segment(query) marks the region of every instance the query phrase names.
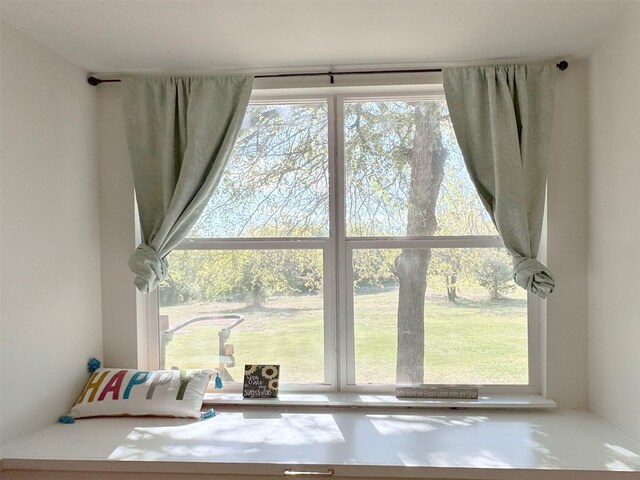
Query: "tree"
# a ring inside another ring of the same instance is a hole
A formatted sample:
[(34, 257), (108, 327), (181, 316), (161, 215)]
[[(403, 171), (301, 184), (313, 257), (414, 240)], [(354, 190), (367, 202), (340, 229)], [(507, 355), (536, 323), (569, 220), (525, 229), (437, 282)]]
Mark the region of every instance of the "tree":
[(262, 308), (265, 300), (271, 294), (290, 294), (315, 293), (322, 288), (322, 254), (315, 250), (295, 250), (243, 250), (221, 251), (200, 251), (178, 250), (172, 253), (168, 278), (160, 289), (162, 305), (185, 303), (190, 300), (203, 301), (213, 301), (237, 297), (247, 300), (254, 309)]
[(436, 282), (438, 287), (445, 288), (448, 302), (455, 302), (459, 299), (458, 280), (467, 272), (469, 259), (473, 253), (466, 249), (461, 250), (459, 249), (447, 248), (445, 249), (436, 249), (433, 253), (430, 265), (430, 273), (436, 275), (442, 279), (441, 282)]
[(515, 288), (510, 258), (504, 249), (490, 249), (483, 261), (477, 268), (475, 274), (479, 284), (488, 291), (492, 299), (500, 299)]
[[(460, 179), (467, 174), (463, 167), (452, 170), (451, 157), (457, 153), (445, 101), (428, 99), (417, 101), (350, 101), (345, 103), (345, 199), (347, 236), (395, 236), (473, 233), (485, 227), (478, 199), (471, 207), (468, 201), (468, 188), (460, 189)], [(328, 211), (329, 201), (327, 121), (328, 115), (326, 103), (312, 102), (292, 105), (250, 105), (234, 151), (219, 186), (196, 228), (197, 235), (205, 237), (282, 236), (326, 236), (329, 230)], [(464, 253), (453, 249), (446, 255), (426, 249), (406, 248), (398, 252), (390, 249), (371, 249), (354, 252), (354, 286), (380, 285), (397, 280), (399, 290), (396, 375), (398, 382), (421, 383), (424, 377), (424, 321), (427, 275), (431, 264), (444, 274), (451, 301), (458, 297), (458, 279), (465, 264)], [(305, 292), (320, 288), (322, 277), (322, 261), (304, 257), (315, 250), (261, 251), (235, 250), (208, 252), (209, 257), (186, 257), (182, 260), (185, 271), (192, 271), (191, 261), (199, 262), (199, 271), (209, 279), (198, 279), (198, 287), (184, 293), (210, 299), (226, 295), (244, 295), (258, 309), (268, 294), (283, 292)], [(171, 273), (170, 283), (177, 287), (179, 275)]]
[[(348, 230), (357, 235), (434, 235), (437, 229), (436, 210), (449, 150), (446, 138), (449, 128), (445, 103), (441, 101), (419, 101), (415, 102), (356, 102), (349, 104), (345, 114), (345, 122), (348, 126), (346, 135), (347, 207)], [(431, 249), (402, 249), (394, 262), (394, 272), (399, 285), (396, 379), (397, 383), (422, 383), (424, 376), (424, 327), (425, 297)]]
[(394, 260), (397, 255), (394, 250), (370, 249), (361, 249), (354, 252), (353, 259), (353, 271), (354, 287), (382, 287), (386, 284), (393, 282), (397, 280), (394, 264)]
[[(328, 235), (328, 210), (327, 105), (322, 103), (288, 105), (250, 105), (232, 157), (226, 167), (219, 185), (190, 236), (207, 238), (317, 236)], [(231, 251), (176, 251), (171, 254), (169, 276), (160, 291), (162, 301), (169, 302), (194, 300), (211, 301), (216, 299), (241, 296), (249, 300), (254, 307), (261, 308), (265, 299), (272, 294), (285, 293), (316, 292), (322, 285), (322, 260), (317, 251), (293, 250), (237, 250)]]
[[(470, 181), (460, 154), (449, 136), (445, 135), (447, 143), (449, 158), (445, 165), (445, 175), (442, 183), (436, 212), (439, 219), (437, 232), (441, 235), (498, 235), (487, 212), (482, 205)], [(455, 302), (459, 299), (460, 279), (472, 277), (482, 259), (482, 253), (477, 249), (451, 248), (435, 249), (431, 262), (430, 271), (442, 277), (442, 282), (438, 282), (439, 286), (445, 289), (448, 301)]]
[(282, 236), (319, 236), (328, 234), (328, 197), (329, 189), (327, 143), (327, 105), (322, 103), (287, 105), (249, 105), (242, 129), (218, 187), (199, 220), (196, 228), (202, 236), (230, 238), (259, 235)]
[[(444, 168), (447, 152), (442, 137), (441, 124), (443, 113), (443, 105), (435, 102), (426, 102), (415, 105), (415, 131), (412, 148), (407, 152), (407, 160), (411, 168), (411, 180), (409, 190), (409, 206), (407, 218), (407, 235), (434, 235), (437, 228), (437, 222), (435, 214), (437, 200), (444, 175)], [(428, 267), (431, 256), (431, 249), (403, 249), (395, 262), (399, 285), (396, 381), (400, 383), (422, 383), (424, 378), (424, 314)]]

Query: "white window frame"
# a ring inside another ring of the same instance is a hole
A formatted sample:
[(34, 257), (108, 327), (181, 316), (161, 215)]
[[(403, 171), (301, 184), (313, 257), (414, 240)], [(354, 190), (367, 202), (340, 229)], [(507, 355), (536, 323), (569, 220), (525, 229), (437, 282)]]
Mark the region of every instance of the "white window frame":
[[(344, 133), (344, 102), (353, 99), (408, 99), (443, 98), (444, 93), (439, 76), (430, 76), (430, 80), (420, 85), (402, 85), (402, 80), (396, 85), (379, 85), (374, 78), (354, 86), (342, 86), (295, 88), (255, 88), (250, 99), (251, 104), (327, 102), (328, 110), (329, 210), (329, 237), (291, 238), (185, 239), (176, 249), (215, 250), (259, 249), (321, 249), (323, 254), (324, 358), (325, 384), (281, 384), (280, 390), (284, 392), (339, 392), (388, 394), (394, 392), (394, 385), (355, 385), (354, 326), (352, 262), (353, 250), (363, 248), (425, 248), (429, 247), (454, 248), (458, 247), (475, 248), (504, 247), (500, 236), (398, 237), (347, 237), (345, 216)], [(537, 394), (541, 393), (540, 322), (540, 298), (528, 294), (528, 362), (529, 380), (527, 385), (478, 385), (481, 394)], [(147, 296), (147, 311), (149, 366), (158, 369), (159, 362), (158, 299), (157, 290)], [(225, 392), (241, 392), (241, 383), (225, 386)]]

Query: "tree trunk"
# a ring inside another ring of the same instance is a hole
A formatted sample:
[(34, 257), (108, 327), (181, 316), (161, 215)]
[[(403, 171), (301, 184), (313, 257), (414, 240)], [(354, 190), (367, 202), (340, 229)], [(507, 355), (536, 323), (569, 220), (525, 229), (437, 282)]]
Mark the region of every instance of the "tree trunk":
[(424, 326), (426, 282), (426, 277), (431, 254), (430, 249), (403, 249), (401, 254), (396, 260), (396, 270), (399, 282), (398, 325), (397, 323), (397, 354), (396, 383), (422, 383), (424, 378)]
[(263, 297), (263, 293), (262, 288), (260, 282), (253, 284), (251, 292), (252, 301), (252, 305), (254, 309), (258, 309), (262, 308)]
[(455, 303), (457, 299), (457, 277), (454, 273), (454, 275), (445, 275), (447, 288), (447, 296), (449, 301)]
[(497, 278), (494, 278), (492, 286), (492, 294), (491, 296), (493, 300), (496, 300), (500, 298), (499, 281)]
[[(422, 102), (415, 105), (416, 128), (412, 147), (406, 158), (411, 168), (407, 230), (407, 235), (433, 235), (437, 228), (435, 212), (437, 199), (444, 174), (444, 166), (447, 152), (443, 145), (442, 134), (439, 125), (442, 107), (438, 102)], [(424, 321), (428, 266), (431, 256), (431, 249), (403, 249), (395, 261), (399, 287), (396, 382), (416, 384), (424, 382)]]

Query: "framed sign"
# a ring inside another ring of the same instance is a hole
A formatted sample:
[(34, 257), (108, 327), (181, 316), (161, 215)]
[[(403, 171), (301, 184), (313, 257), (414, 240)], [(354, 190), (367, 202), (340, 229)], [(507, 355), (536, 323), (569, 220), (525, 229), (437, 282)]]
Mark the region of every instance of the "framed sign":
[(279, 365), (245, 365), (243, 389), (243, 398), (275, 398), (278, 396), (279, 376)]

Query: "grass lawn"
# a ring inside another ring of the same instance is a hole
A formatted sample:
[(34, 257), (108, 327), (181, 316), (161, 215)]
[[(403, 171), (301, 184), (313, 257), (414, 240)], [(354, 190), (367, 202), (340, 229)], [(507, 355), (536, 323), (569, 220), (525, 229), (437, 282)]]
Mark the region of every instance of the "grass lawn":
[[(425, 383), (472, 383), (527, 384), (527, 336), (526, 295), (518, 292), (510, 298), (490, 301), (478, 296), (469, 295), (452, 304), (440, 295), (428, 295), (425, 323)], [(235, 346), (236, 367), (228, 369), (235, 381), (242, 381), (242, 368), (245, 363), (281, 364), (280, 382), (323, 383), (324, 362), (322, 297), (318, 295), (269, 298), (262, 309), (255, 310), (242, 303), (231, 302), (163, 307), (160, 314), (169, 315), (170, 326), (198, 316), (227, 313), (242, 314), (246, 320), (231, 331), (229, 342)], [(356, 379), (358, 383), (395, 383), (397, 288), (356, 295), (354, 304), (355, 318)], [(218, 327), (195, 324), (177, 332), (167, 347), (167, 367), (191, 368), (218, 367)]]

